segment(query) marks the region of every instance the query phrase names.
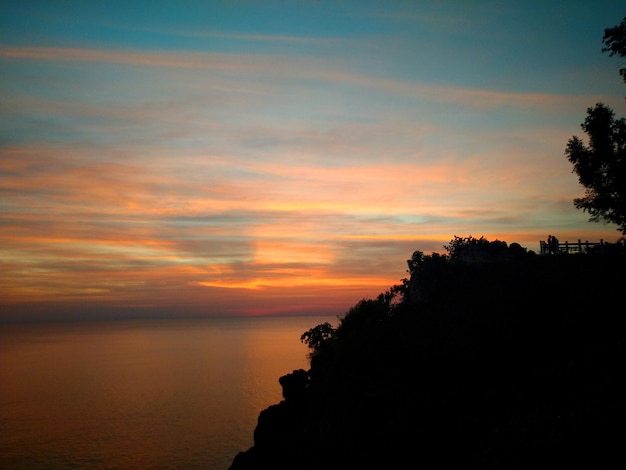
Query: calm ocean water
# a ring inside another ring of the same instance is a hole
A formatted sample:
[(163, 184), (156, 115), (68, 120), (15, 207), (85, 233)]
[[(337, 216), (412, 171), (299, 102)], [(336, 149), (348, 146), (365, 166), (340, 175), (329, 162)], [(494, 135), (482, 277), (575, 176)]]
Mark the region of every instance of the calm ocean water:
[(325, 321), (337, 325), (337, 317), (277, 317), (187, 320), (153, 320), (34, 325), (0, 325), (0, 469), (70, 469), (193, 469), (226, 470), (237, 453), (253, 445), (253, 432), (260, 411), (282, 399), (279, 377), (299, 368), (308, 369), (307, 347), (299, 341), (301, 333)]

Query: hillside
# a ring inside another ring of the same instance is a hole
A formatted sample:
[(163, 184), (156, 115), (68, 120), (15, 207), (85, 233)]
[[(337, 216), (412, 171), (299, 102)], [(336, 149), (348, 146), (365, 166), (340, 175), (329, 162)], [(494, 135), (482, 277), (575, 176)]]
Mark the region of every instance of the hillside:
[(528, 468), (538, 463), (559, 465), (576, 464), (615, 468), (614, 458), (624, 463), (626, 403), (625, 379), (626, 317), (624, 306), (625, 255), (620, 253), (538, 256), (514, 244), (473, 239), (456, 239), (445, 255), (415, 253), (409, 263), (410, 278), (374, 299), (363, 299), (342, 317), (337, 328), (319, 324), (302, 336), (312, 349), (310, 371), (295, 371), (280, 378), (285, 400), (262, 411), (254, 434), (255, 446), (237, 455), (230, 470), (259, 468), (292, 469), (426, 466), (430, 468), (458, 465), (486, 468)]

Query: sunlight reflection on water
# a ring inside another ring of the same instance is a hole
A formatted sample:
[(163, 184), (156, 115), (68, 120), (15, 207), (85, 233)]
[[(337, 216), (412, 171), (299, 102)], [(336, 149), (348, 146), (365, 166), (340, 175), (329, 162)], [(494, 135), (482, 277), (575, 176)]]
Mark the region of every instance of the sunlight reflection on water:
[(299, 340), (301, 333), (326, 320), (336, 325), (337, 318), (327, 317), (277, 317), (220, 319), (127, 321), (42, 325), (1, 325), (0, 331), (0, 467), (14, 469), (72, 468), (109, 469), (227, 469), (236, 453), (252, 445), (254, 428), (260, 411), (282, 399), (278, 378), (298, 368), (308, 369), (307, 348)]

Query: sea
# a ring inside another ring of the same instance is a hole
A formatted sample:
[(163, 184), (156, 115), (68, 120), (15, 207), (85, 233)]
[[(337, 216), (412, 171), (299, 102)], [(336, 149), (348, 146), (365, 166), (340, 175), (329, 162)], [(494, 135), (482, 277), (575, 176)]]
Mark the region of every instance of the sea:
[(237, 453), (253, 446), (253, 435), (259, 412), (283, 399), (278, 378), (294, 370), (309, 368), (308, 347), (300, 341), (300, 334), (325, 321), (337, 326), (337, 316), (275, 317), (220, 318), (161, 320), (126, 320), (59, 323), (0, 324), (0, 468), (5, 470), (134, 469), (227, 470)]

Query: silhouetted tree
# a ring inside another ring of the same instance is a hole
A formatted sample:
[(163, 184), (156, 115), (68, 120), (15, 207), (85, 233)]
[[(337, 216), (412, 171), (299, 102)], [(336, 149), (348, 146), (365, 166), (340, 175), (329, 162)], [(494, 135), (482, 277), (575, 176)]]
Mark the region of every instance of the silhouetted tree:
[[(610, 57), (616, 55), (626, 59), (626, 16), (619, 25), (612, 28), (605, 29), (603, 40), (604, 47), (602, 48), (602, 52), (608, 52)], [(626, 67), (623, 67), (618, 71), (626, 83)]]
[[(587, 108), (587, 117), (581, 127), (588, 136), (590, 145), (586, 145), (581, 139), (575, 136), (568, 141), (565, 152), (568, 159), (574, 166), (573, 171), (578, 174), (579, 181), (585, 188), (585, 196), (573, 199), (575, 207), (589, 213), (590, 221), (597, 222), (601, 220), (617, 224), (619, 232), (626, 235), (626, 122), (624, 118), (616, 119), (612, 109), (602, 103), (597, 103), (594, 108)], [(626, 57), (626, 16), (619, 26), (605, 29), (602, 52), (608, 52), (610, 56), (617, 55), (623, 58)], [(626, 68), (622, 67), (619, 72), (626, 83)]]
[(322, 343), (327, 340), (333, 337), (335, 330), (330, 323), (326, 322), (314, 327), (303, 333), (300, 338), (301, 342), (307, 345), (311, 350), (311, 356), (317, 353)]
[(407, 260), (408, 270), (407, 270), (412, 276), (419, 271), (426, 271), (445, 264), (448, 260), (449, 257), (435, 252), (430, 255), (426, 255), (421, 251), (417, 250), (413, 252), (411, 259)]
[(616, 119), (613, 110), (599, 102), (594, 108), (588, 108), (586, 120), (581, 126), (590, 139), (588, 147), (580, 138), (574, 136), (568, 141), (565, 153), (569, 161), (574, 165), (573, 172), (577, 173), (581, 184), (586, 188), (584, 197), (574, 199), (575, 207), (589, 213), (591, 221), (597, 222), (602, 219), (618, 225), (618, 229), (622, 234), (626, 234), (626, 122), (624, 118)]
[(497, 240), (489, 241), (483, 236), (476, 238), (471, 235), (467, 237), (454, 236), (454, 239), (450, 241), (449, 245), (444, 245), (444, 249), (447, 251), (449, 259), (452, 261), (464, 260), (465, 261), (479, 261), (489, 259), (494, 259), (507, 253), (508, 249), (508, 244), (504, 241)]

